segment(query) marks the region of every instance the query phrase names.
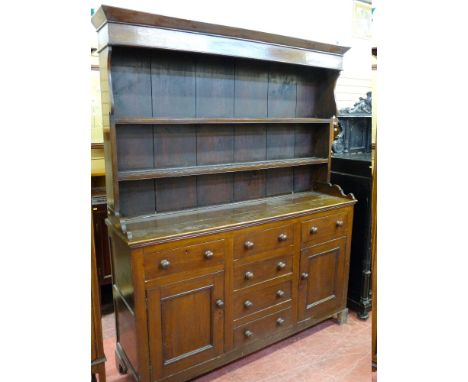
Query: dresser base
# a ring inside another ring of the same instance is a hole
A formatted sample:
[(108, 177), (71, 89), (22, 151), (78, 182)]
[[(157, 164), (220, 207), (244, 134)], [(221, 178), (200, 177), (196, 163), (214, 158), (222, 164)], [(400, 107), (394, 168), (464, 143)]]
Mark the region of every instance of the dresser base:
[[(334, 319), (339, 326), (347, 323), (348, 313), (348, 308), (342, 308), (344, 309), (320, 319), (309, 319), (305, 320), (265, 338), (259, 340), (243, 347), (234, 349), (206, 362), (197, 365), (165, 378), (161, 379), (163, 381), (172, 382), (179, 381), (177, 382), (186, 381), (198, 377), (213, 371), (232, 362), (256, 352), (299, 333), (329, 319)], [(116, 350), (116, 364), (121, 374), (125, 374), (130, 371), (135, 381), (140, 381), (137, 375), (134, 371), (119, 343), (117, 343)]]

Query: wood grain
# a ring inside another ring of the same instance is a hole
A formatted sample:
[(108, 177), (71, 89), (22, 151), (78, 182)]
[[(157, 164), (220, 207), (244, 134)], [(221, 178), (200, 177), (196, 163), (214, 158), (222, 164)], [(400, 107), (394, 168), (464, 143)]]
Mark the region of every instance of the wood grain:
[(161, 51), (154, 51), (152, 55), (151, 62), (152, 97), (153, 111), (153, 117), (179, 118), (183, 117), (188, 118), (196, 116), (195, 105), (195, 70), (196, 68), (193, 56), (188, 55), (181, 53), (176, 53)]
[(115, 48), (112, 54), (112, 87), (114, 103), (114, 115), (116, 118), (125, 117), (152, 117), (151, 86), (150, 57), (148, 52), (131, 50), (126, 48)]
[(234, 64), (232, 59), (221, 57), (211, 57), (207, 60), (204, 58), (199, 58), (196, 71), (196, 117), (234, 117)]
[(255, 61), (237, 60), (235, 67), (235, 85), (234, 116), (237, 118), (266, 118), (268, 115), (268, 73), (265, 69), (264, 63)]

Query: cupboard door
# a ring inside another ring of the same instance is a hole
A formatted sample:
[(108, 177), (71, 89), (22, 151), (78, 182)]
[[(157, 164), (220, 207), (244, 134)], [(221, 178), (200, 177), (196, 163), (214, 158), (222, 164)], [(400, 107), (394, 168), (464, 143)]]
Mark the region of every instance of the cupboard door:
[(346, 289), (345, 281), (346, 261), (346, 237), (319, 245), (303, 249), (301, 253), (300, 267), (299, 296), (299, 321), (307, 318), (318, 319), (334, 313), (341, 307), (345, 307)]
[(222, 271), (201, 277), (160, 286), (147, 292), (148, 306), (149, 334), (153, 380), (168, 376), (189, 367), (213, 358), (223, 352), (224, 332), (224, 274)]

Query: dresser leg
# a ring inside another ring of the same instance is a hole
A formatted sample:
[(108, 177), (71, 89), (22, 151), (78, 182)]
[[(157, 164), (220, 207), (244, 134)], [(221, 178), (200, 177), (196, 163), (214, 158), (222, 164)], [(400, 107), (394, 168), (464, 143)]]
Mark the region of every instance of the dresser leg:
[(357, 315), (359, 319), (363, 320), (367, 320), (369, 317), (369, 309), (366, 307), (365, 307), (358, 311)]
[(337, 323), (340, 325), (347, 323), (348, 315), (348, 308), (346, 308), (341, 311), (337, 313), (336, 318)]

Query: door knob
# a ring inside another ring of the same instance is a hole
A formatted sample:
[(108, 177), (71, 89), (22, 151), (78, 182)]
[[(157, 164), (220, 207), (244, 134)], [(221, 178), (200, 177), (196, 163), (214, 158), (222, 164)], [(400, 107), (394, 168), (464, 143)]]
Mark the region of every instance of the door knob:
[(342, 227), (344, 224), (343, 220), (337, 220), (336, 223), (336, 227)]
[(253, 304), (250, 300), (246, 300), (244, 303), (245, 308), (249, 308), (253, 306)]
[(245, 272), (245, 278), (246, 280), (250, 280), (254, 277), (254, 273), (250, 271), (246, 271), (248, 272)]
[(253, 332), (249, 330), (245, 330), (244, 334), (245, 336), (245, 337), (249, 338), (253, 336)]
[(246, 241), (244, 244), (245, 248), (248, 249), (252, 249), (254, 247), (254, 243), (251, 241)]
[(204, 252), (204, 257), (207, 259), (211, 259), (214, 255), (214, 253), (210, 250), (208, 250)]
[(310, 229), (310, 234), (316, 234), (318, 232), (318, 228), (314, 226), (313, 225)]
[(301, 273), (301, 279), (304, 280), (308, 278), (309, 277), (309, 273), (305, 272)]
[(278, 326), (282, 326), (284, 324), (285, 320), (283, 318), (279, 317), (276, 321), (276, 322)]
[(287, 265), (283, 262), (281, 261), (277, 263), (277, 270), (281, 270), (285, 268), (286, 266)]
[(163, 269), (168, 269), (170, 265), (170, 261), (166, 259), (164, 259), (160, 261), (160, 267)]
[(289, 238), (288, 237), (286, 234), (282, 233), (278, 236), (278, 240), (281, 241), (285, 241)]
[(282, 290), (278, 290), (276, 293), (276, 294), (278, 298), (282, 298), (285, 294), (286, 293)]
[(224, 307), (224, 303), (221, 299), (217, 299), (215, 303), (217, 304), (215, 305), (219, 308), (223, 308)]

